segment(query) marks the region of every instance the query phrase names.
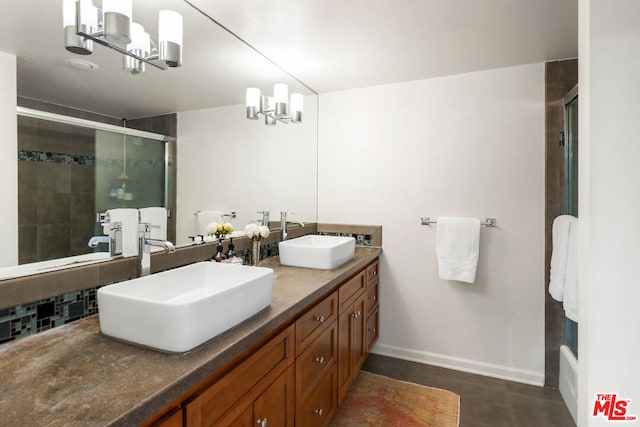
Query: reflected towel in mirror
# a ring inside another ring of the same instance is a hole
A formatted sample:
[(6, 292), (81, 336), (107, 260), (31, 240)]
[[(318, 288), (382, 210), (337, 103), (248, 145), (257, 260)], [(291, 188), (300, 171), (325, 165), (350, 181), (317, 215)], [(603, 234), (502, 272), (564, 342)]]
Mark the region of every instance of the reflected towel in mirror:
[(206, 228), (209, 223), (214, 222), (221, 224), (223, 223), (223, 211), (203, 210), (205, 211), (198, 211), (196, 214), (196, 234), (203, 235), (207, 234)]
[[(139, 209), (140, 215), (140, 223), (147, 223), (151, 224), (151, 229), (149, 235), (150, 238), (165, 241), (167, 240), (167, 209), (163, 207), (148, 207)], [(150, 248), (151, 252), (164, 251), (164, 248), (154, 246)]]
[(119, 208), (106, 210), (109, 216), (110, 222), (121, 222), (122, 226), (122, 240), (123, 255), (124, 257), (137, 256), (138, 252), (138, 244), (137, 239), (138, 231), (139, 213), (138, 209), (128, 208)]

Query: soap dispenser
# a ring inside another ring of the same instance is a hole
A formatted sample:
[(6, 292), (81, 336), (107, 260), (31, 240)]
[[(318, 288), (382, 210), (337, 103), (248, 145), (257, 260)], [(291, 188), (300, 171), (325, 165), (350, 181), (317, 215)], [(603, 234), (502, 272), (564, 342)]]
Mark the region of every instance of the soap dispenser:
[(213, 258), (214, 261), (217, 262), (221, 262), (227, 258), (224, 254), (223, 251), (224, 247), (223, 249), (222, 241), (219, 241), (218, 245), (216, 249), (216, 253)]
[(233, 238), (230, 238), (229, 240), (228, 249), (226, 253), (225, 254), (227, 259), (230, 259), (236, 256), (237, 255), (235, 251), (235, 245), (233, 242)]
[(244, 263), (243, 259), (239, 257), (235, 251), (235, 245), (232, 238), (228, 239), (230, 240), (226, 254), (227, 259), (224, 262), (232, 264), (241, 265)]

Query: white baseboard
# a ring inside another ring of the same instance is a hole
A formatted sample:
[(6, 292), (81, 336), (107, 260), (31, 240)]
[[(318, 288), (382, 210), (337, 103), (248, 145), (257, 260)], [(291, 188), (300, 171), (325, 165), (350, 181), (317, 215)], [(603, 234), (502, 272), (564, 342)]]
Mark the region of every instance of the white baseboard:
[(421, 351), (381, 344), (376, 344), (373, 349), (372, 353), (385, 356), (461, 371), (506, 380), (538, 386), (544, 386), (544, 374), (531, 371), (496, 365), (478, 361), (448, 356), (435, 353)]

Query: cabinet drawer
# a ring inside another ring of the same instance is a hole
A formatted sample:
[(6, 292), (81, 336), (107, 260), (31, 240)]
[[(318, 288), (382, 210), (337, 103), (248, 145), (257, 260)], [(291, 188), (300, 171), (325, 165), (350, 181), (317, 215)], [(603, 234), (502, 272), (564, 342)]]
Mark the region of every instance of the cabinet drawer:
[(339, 312), (342, 313), (366, 288), (365, 276), (366, 270), (362, 270), (362, 271), (342, 285), (338, 290), (339, 300)]
[(321, 376), (331, 369), (337, 360), (337, 322), (334, 321), (325, 332), (320, 335), (296, 360), (296, 395), (299, 401), (306, 399), (311, 389)]
[(377, 258), (375, 261), (370, 264), (369, 265), (366, 269), (366, 272), (367, 282), (370, 283), (374, 281), (378, 280), (378, 275), (379, 263)]
[(366, 345), (367, 353), (370, 352), (377, 339), (379, 335), (379, 308), (376, 308), (369, 316), (367, 320), (365, 333), (366, 335)]
[(374, 282), (369, 284), (367, 288), (366, 295), (366, 316), (373, 312), (379, 303), (379, 285), (377, 280)]
[(228, 373), (203, 391), (193, 400), (185, 406), (187, 426), (212, 425), (248, 391), (264, 377), (271, 372), (275, 375), (284, 371), (293, 361), (293, 349), (294, 327), (291, 326), (267, 343)]
[(298, 355), (337, 317), (337, 292), (334, 292), (319, 303), (297, 320), (295, 325), (296, 341), (296, 355)]
[(334, 365), (321, 380), (311, 391), (308, 398), (296, 407), (296, 427), (313, 427), (326, 426), (334, 416), (337, 409), (337, 398), (336, 365)]

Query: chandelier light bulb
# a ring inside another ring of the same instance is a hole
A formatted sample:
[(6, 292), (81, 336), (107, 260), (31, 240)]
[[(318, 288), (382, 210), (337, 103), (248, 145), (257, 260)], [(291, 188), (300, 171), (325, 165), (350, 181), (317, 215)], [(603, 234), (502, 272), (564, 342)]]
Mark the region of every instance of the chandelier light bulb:
[(171, 10), (160, 10), (159, 15), (159, 29), (160, 59), (166, 63), (170, 67), (180, 67), (182, 63), (183, 28), (183, 16), (176, 12)]

